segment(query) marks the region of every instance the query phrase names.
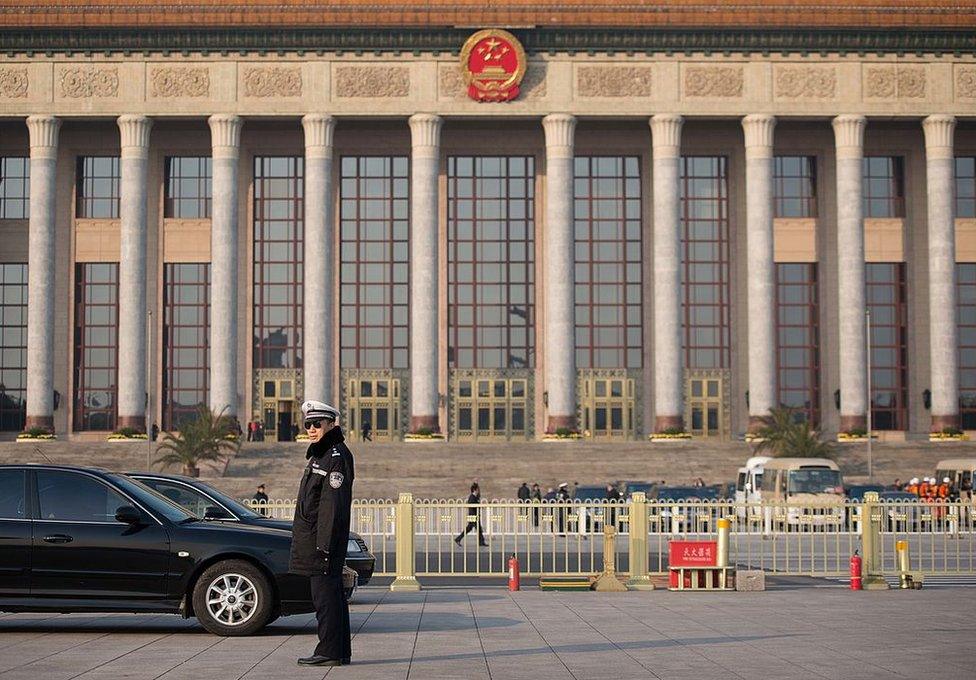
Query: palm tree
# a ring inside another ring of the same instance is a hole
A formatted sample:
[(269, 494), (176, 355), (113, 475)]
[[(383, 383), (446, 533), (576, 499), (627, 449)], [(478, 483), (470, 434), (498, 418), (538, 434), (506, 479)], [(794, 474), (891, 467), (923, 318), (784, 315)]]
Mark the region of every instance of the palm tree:
[(787, 407), (770, 408), (770, 415), (763, 417), (763, 426), (756, 434), (762, 439), (756, 446), (756, 453), (767, 452), (776, 457), (828, 458), (833, 459), (835, 454), (833, 445), (820, 439), (819, 432), (810, 428), (805, 421), (797, 419), (795, 410)]
[(226, 407), (216, 414), (201, 403), (194, 418), (185, 420), (181, 425), (178, 435), (168, 431), (164, 434), (162, 443), (158, 446), (157, 451), (166, 451), (154, 461), (163, 466), (181, 464), (184, 475), (195, 477), (199, 476), (198, 463), (202, 461), (221, 461), (227, 453), (234, 453), (239, 449), (240, 444), (234, 419), (225, 413)]

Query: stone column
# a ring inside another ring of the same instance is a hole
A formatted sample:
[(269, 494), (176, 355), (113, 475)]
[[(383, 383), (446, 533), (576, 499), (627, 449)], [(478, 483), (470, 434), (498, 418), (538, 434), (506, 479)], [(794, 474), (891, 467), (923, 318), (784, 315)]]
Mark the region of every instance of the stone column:
[(742, 121), (745, 137), (746, 168), (747, 216), (748, 313), (749, 429), (752, 433), (762, 427), (762, 419), (778, 402), (776, 386), (777, 348), (775, 328), (775, 278), (773, 216), (773, 141), (776, 117), (764, 114), (754, 114), (744, 117)]
[(953, 138), (956, 119), (952, 115), (931, 115), (923, 121), (926, 147), (930, 346), (931, 376), (931, 431), (938, 432), (945, 428), (956, 428), (959, 424), (958, 352), (957, 306), (955, 278), (956, 259), (955, 252), (954, 176)]
[(146, 116), (126, 114), (117, 118), (121, 139), (120, 237), (118, 347), (118, 384), (117, 427), (145, 431), (146, 379), (147, 270), (146, 266), (147, 230), (147, 177), (149, 142), (152, 120)]
[(53, 371), (54, 363), (54, 326), (56, 207), (56, 165), (61, 119), (48, 115), (34, 115), (27, 118), (30, 144), (30, 194), (28, 273), (28, 287), (26, 428), (41, 427), (53, 433), (54, 389)]
[(860, 115), (841, 115), (834, 118), (832, 123), (835, 135), (837, 188), (837, 240), (839, 312), (840, 385), (841, 398), (840, 431), (866, 428), (867, 399), (866, 390), (866, 335), (865, 256), (862, 188), (863, 136), (867, 118)]
[(545, 300), (545, 389), (548, 394), (548, 417), (546, 431), (553, 432), (560, 428), (577, 429), (575, 342), (575, 290), (574, 219), (573, 205), (574, 191), (574, 138), (576, 117), (566, 114), (550, 114), (543, 119), (546, 144), (545, 261), (543, 285)]
[(675, 114), (658, 114), (651, 118), (653, 153), (653, 245), (654, 317), (655, 413), (654, 432), (661, 432), (670, 428), (683, 429), (683, 401), (684, 395), (683, 372), (681, 303), (682, 297), (680, 270), (681, 262), (679, 209), (680, 205), (680, 147), (683, 118)]
[[(335, 267), (333, 181), (333, 135), (335, 120), (333, 116), (322, 114), (307, 114), (302, 119), (305, 137), (305, 216), (304, 220), (306, 251), (303, 279), (304, 305), (303, 357), (305, 398), (320, 400), (335, 405), (334, 384), (334, 333), (336, 320), (333, 298), (336, 271)], [(314, 257), (307, 256), (310, 251), (320, 253)]]
[(211, 230), (211, 266), (210, 407), (215, 414), (226, 408), (226, 414), (236, 418), (238, 414), (237, 355), (238, 325), (238, 171), (242, 118), (232, 114), (214, 114), (208, 120), (212, 136), (212, 207)]
[(414, 432), (422, 428), (439, 431), (438, 369), (440, 353), (438, 328), (439, 228), (439, 174), (441, 117), (433, 114), (414, 114), (409, 120), (412, 141), (411, 166), (410, 311), (410, 431)]

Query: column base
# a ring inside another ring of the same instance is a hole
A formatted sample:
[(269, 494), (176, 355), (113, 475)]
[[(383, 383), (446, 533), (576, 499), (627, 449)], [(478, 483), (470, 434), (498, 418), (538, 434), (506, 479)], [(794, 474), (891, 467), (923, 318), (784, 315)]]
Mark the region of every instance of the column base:
[(748, 434), (756, 435), (765, 427), (764, 417), (760, 416), (750, 415), (749, 418), (747, 430)]
[(124, 428), (128, 428), (133, 429), (144, 435), (145, 433), (145, 415), (135, 416), (128, 416), (118, 415), (116, 429), (120, 430)]
[(36, 428), (44, 430), (50, 434), (54, 434), (54, 430), (53, 415), (26, 415), (24, 430), (30, 430)]
[(561, 429), (565, 429), (576, 432), (577, 426), (576, 416), (572, 415), (549, 415), (547, 418), (547, 424), (546, 433), (555, 433)]
[(867, 425), (867, 420), (866, 415), (840, 415), (840, 432), (866, 431)]
[(391, 592), (418, 592), (422, 589), (416, 577), (398, 577), (391, 583), (390, 588)]
[(954, 430), (959, 428), (959, 418), (958, 414), (953, 414), (949, 415), (932, 415), (930, 431), (933, 433), (940, 433), (947, 429)]
[(437, 415), (425, 415), (417, 416), (411, 415), (409, 432), (414, 433), (418, 432), (421, 430), (429, 430), (434, 433), (439, 433), (440, 431), (439, 423)]
[(662, 433), (669, 430), (684, 430), (683, 417), (679, 415), (659, 415), (655, 417), (655, 421), (654, 433)]

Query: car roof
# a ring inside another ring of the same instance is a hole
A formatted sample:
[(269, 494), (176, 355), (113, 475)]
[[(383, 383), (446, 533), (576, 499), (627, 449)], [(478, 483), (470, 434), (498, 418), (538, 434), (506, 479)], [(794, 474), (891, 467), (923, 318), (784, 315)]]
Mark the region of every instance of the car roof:
[(190, 483), (197, 481), (203, 481), (198, 479), (176, 474), (157, 472), (140, 472), (129, 472), (123, 473), (128, 476), (137, 477), (151, 477), (176, 481), (180, 481)]
[(837, 463), (831, 460), (823, 458), (813, 458), (785, 457), (783, 458), (775, 458), (765, 464), (763, 468), (772, 470), (779, 469), (821, 468), (830, 468), (828, 469), (839, 471)]
[(32, 463), (4, 464), (0, 465), (0, 470), (5, 469), (22, 469), (45, 470), (55, 470), (77, 472), (90, 472), (105, 475), (115, 474), (114, 472), (105, 468), (94, 466), (84, 466), (70, 465), (51, 463)]

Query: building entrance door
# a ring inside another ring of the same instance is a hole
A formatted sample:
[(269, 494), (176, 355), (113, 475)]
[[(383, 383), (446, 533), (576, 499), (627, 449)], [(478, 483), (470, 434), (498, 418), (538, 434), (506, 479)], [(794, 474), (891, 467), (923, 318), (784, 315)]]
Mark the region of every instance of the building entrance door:
[(364, 428), (368, 424), (371, 440), (392, 440), (400, 437), (400, 380), (392, 378), (364, 378), (359, 377), (348, 380), (346, 401), (350, 434), (362, 441)]
[(723, 397), (724, 393), (724, 377), (719, 375), (698, 376), (692, 375), (686, 380), (686, 411), (685, 420), (688, 426), (688, 431), (695, 437), (721, 437), (727, 435), (727, 424), (724, 409)]
[(530, 434), (527, 425), (529, 405), (529, 382), (527, 378), (467, 375), (455, 376), (452, 402), (453, 406), (453, 436), (460, 440), (497, 440), (524, 439)]
[(262, 396), (261, 407), (261, 414), (264, 430), (264, 440), (269, 441), (292, 441), (295, 437), (294, 425), (300, 422), (300, 416), (298, 412), (298, 404), (295, 397), (295, 381), (291, 379), (278, 379), (266, 378), (261, 381)]
[(634, 413), (634, 380), (626, 377), (610, 377), (584, 376), (580, 382), (580, 396), (582, 424), (583, 433), (595, 438), (632, 438), (635, 432)]

